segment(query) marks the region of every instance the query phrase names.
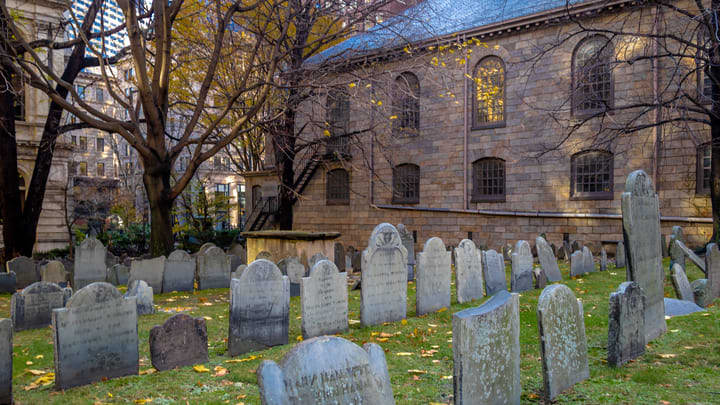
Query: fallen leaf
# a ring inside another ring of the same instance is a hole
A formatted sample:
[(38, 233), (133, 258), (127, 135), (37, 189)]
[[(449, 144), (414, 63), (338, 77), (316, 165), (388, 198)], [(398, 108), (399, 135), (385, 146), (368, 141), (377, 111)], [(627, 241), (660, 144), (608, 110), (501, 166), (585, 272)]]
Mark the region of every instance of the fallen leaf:
[(113, 394), (109, 392), (108, 391), (107, 395), (109, 398), (113, 398)]
[(41, 353), (40, 355), (36, 355), (35, 358), (36, 359), (43, 359), (44, 357)]
[(202, 317), (206, 320), (212, 320), (213, 318), (208, 316), (204, 316)]
[(157, 370), (154, 368), (150, 368), (139, 372), (140, 375), (152, 374), (156, 372)]
[(376, 338), (376, 341), (383, 343), (381, 342), (386, 342), (390, 339), (386, 338)]
[(207, 372), (211, 371), (203, 365), (195, 365), (194, 367), (193, 365), (193, 370), (199, 373)]
[(407, 323), (407, 319), (402, 319), (401, 322), (402, 325), (406, 325)]
[(411, 370), (407, 370), (408, 373), (413, 374), (426, 374), (427, 372), (426, 370), (412, 369)]
[(657, 354), (662, 358), (666, 358), (664, 359), (670, 358), (674, 358), (678, 355), (676, 354)]
[(360, 323), (360, 321), (359, 320), (349, 319), (348, 321), (351, 325)]
[(399, 352), (395, 354), (398, 356), (410, 356), (414, 353), (406, 352)]
[(447, 376), (442, 376), (443, 381), (444, 380), (448, 380), (453, 378), (453, 376), (449, 375)]
[(217, 367), (214, 367), (215, 374), (214, 375), (215, 377), (219, 377), (224, 376), (228, 374), (228, 370), (227, 369), (220, 366), (215, 366)]
[(388, 338), (394, 336), (394, 334), (382, 332), (381, 334), (380, 332), (380, 337), (384, 338)]
[(154, 400), (151, 398), (146, 398), (144, 399), (138, 399), (134, 401), (135, 404), (139, 404), (140, 405), (152, 402)]
[(296, 338), (296, 341), (303, 341), (303, 337), (300, 335), (299, 334)]
[(441, 313), (447, 311), (447, 307), (444, 307), (436, 311), (436, 313)]
[(41, 370), (28, 369), (27, 372), (33, 375), (38, 376), (46, 374), (46, 372)]

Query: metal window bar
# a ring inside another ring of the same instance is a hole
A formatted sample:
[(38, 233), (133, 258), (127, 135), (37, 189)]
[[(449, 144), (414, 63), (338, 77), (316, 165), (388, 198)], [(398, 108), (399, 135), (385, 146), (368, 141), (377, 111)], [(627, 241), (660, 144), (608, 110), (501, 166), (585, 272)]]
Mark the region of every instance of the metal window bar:
[(475, 191), (474, 193), (476, 198), (505, 196), (505, 165), (503, 161), (499, 159), (484, 159), (473, 164), (475, 181), (474, 187)]
[(327, 181), (327, 196), (326, 194), (327, 201), (334, 202), (344, 202), (349, 201), (349, 180), (347, 170), (339, 169), (328, 172)]
[(600, 152), (590, 152), (576, 157), (574, 167), (575, 168), (574, 189), (575, 194), (598, 193), (606, 193), (612, 191), (611, 166), (611, 155)]
[(396, 201), (401, 202), (406, 202), (410, 203), (419, 202), (419, 167), (410, 164), (397, 166), (395, 170), (394, 195)]

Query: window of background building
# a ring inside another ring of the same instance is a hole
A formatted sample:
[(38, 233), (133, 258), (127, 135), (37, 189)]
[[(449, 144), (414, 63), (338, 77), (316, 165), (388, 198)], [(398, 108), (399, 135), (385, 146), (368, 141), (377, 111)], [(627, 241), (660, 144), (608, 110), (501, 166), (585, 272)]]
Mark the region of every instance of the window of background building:
[(573, 113), (577, 115), (589, 115), (604, 111), (613, 107), (614, 88), (611, 62), (614, 60), (614, 50), (611, 42), (605, 37), (601, 35), (594, 35), (581, 41), (575, 49), (573, 56), (572, 68), (573, 88), (572, 101)]
[(417, 136), (419, 129), (419, 105), (420, 87), (418, 78), (412, 73), (408, 72), (404, 72), (396, 78), (395, 82), (393, 98), (393, 133), (396, 135)]
[(472, 198), (472, 202), (504, 202), (506, 199), (506, 191), (505, 184), (506, 180), (505, 161), (501, 159), (492, 157), (478, 159), (472, 165), (473, 187)]
[(104, 101), (104, 90), (101, 88), (99, 87), (95, 89), (95, 96), (96, 102), (101, 103), (105, 102)]
[(71, 144), (73, 145), (77, 145), (77, 137), (76, 135), (72, 135), (71, 138)]
[(105, 176), (105, 168), (104, 163), (97, 163), (97, 176), (101, 177)]
[(96, 139), (96, 150), (99, 152), (104, 152), (105, 150), (104, 138), (99, 137), (97, 138)]
[(697, 161), (696, 184), (696, 194), (709, 195), (711, 190), (711, 172), (712, 154), (711, 145), (709, 142), (699, 146), (697, 150)]
[(474, 82), (473, 91), (473, 128), (490, 128), (504, 125), (505, 121), (505, 69), (503, 61), (499, 58), (495, 56), (488, 56), (479, 61), (474, 70), (473, 75)]
[(349, 96), (343, 89), (335, 88), (328, 91), (326, 103), (326, 121), (329, 127), (330, 137), (327, 141), (327, 153), (345, 155), (349, 153), (349, 139), (345, 136), (348, 131), (348, 124), (350, 117), (350, 105)]
[(81, 100), (85, 100), (86, 98), (86, 86), (78, 85), (76, 85), (75, 88), (76, 92)]
[(24, 84), (20, 75), (12, 75), (11, 78), (12, 92), (13, 90), (15, 96), (14, 103), (13, 107), (15, 120), (20, 121), (25, 121), (25, 88)]
[(229, 197), (229, 193), (230, 187), (229, 189), (229, 184), (222, 184), (218, 183), (217, 185), (216, 183), (216, 194), (223, 195), (221, 196)]
[(87, 176), (87, 163), (85, 162), (79, 162), (77, 167), (78, 169), (78, 174), (82, 176)]
[(84, 136), (80, 136), (79, 139), (79, 149), (84, 152), (88, 150), (87, 139), (88, 138)]
[(613, 155), (605, 151), (592, 150), (577, 153), (571, 157), (571, 192), (570, 194), (572, 199), (613, 199)]
[(326, 187), (326, 205), (348, 205), (350, 200), (349, 175), (347, 170), (341, 169), (335, 169), (327, 172)]
[(127, 175), (132, 174), (132, 163), (130, 162), (126, 162), (125, 165), (125, 174)]
[(412, 164), (402, 164), (397, 166), (393, 170), (393, 195), (392, 202), (396, 203), (415, 204), (419, 203), (420, 190), (420, 170), (419, 166)]

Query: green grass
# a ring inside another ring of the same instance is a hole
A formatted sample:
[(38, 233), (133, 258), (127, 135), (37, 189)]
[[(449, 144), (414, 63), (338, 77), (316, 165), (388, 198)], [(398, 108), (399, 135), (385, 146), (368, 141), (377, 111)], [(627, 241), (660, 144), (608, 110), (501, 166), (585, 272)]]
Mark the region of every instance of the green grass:
[[(14, 391), (17, 404), (68, 404), (125, 403), (152, 398), (152, 404), (182, 403), (253, 404), (260, 403), (255, 371), (263, 359), (279, 360), (297, 341), (300, 331), (300, 302), (298, 297), (291, 298), (290, 344), (235, 358), (250, 359), (252, 354), (259, 358), (240, 362), (227, 362), (232, 359), (225, 354), (228, 325), (228, 290), (207, 290), (194, 293), (177, 293), (157, 295), (154, 299), (159, 313), (139, 318), (140, 366), (141, 373), (151, 369), (148, 344), (149, 330), (173, 314), (161, 311), (169, 308), (188, 307), (190, 315), (207, 317), (210, 352), (209, 373), (198, 373), (190, 367), (175, 370), (115, 379), (61, 392), (53, 391), (52, 385), (25, 390), (36, 378), (28, 370), (53, 371), (52, 329), (16, 332), (14, 343)], [(568, 266), (560, 264), (566, 283), (583, 302), (590, 363), (590, 378), (559, 396), (557, 402), (583, 404), (606, 403), (643, 404), (647, 403), (702, 404), (720, 403), (720, 312), (717, 301), (707, 312), (668, 319), (668, 333), (648, 345), (644, 356), (620, 368), (609, 367), (606, 362), (608, 311), (609, 294), (625, 279), (625, 269), (615, 269), (611, 264), (609, 271), (592, 273), (575, 280), (568, 280)], [(374, 327), (361, 327), (359, 323), (351, 321), (350, 331), (342, 336), (358, 344), (375, 341), (385, 349), (395, 399), (398, 404), (452, 403), (453, 374), (451, 322), (453, 313), (465, 308), (480, 305), (482, 301), (453, 305), (449, 311), (415, 317), (415, 285), (411, 282), (408, 289), (408, 317), (406, 323), (400, 322)], [(536, 320), (536, 306), (540, 290), (522, 293), (520, 300), (522, 399), (523, 403), (540, 403), (543, 383)], [(351, 291), (350, 296), (350, 319), (359, 321), (360, 291)], [(0, 300), (0, 316), (9, 316), (10, 295), (1, 295)], [(692, 280), (703, 276), (698, 269), (689, 263), (688, 276)], [(225, 368), (230, 372), (223, 376), (214, 376), (216, 365)], [(666, 296), (675, 297), (670, 281), (665, 279)], [(393, 334), (385, 339), (378, 333)], [(426, 373), (412, 373), (407, 370), (420, 370)], [(409, 356), (400, 356), (396, 353), (413, 353)]]

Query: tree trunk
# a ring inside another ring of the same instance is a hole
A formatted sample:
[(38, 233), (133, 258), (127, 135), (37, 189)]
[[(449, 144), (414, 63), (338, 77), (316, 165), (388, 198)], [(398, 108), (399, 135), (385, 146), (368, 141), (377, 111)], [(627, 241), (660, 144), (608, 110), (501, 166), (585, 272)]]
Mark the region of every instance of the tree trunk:
[[(21, 234), (22, 226), (22, 220), (21, 197), (19, 187), (19, 178), (17, 162), (17, 147), (15, 135), (15, 118), (14, 107), (15, 95), (12, 89), (5, 87), (5, 91), (0, 92), (0, 191), (0, 213), (2, 217), (4, 253), (0, 258), (3, 270), (6, 261), (22, 254), (17, 236)], [(0, 67), (0, 77), (6, 78), (10, 77), (11, 68), (5, 64), (8, 62), (4, 60)]]
[(174, 247), (174, 236), (172, 228), (172, 216), (173, 200), (169, 197), (171, 192), (170, 181), (170, 172), (169, 165), (161, 164), (150, 165), (145, 161), (145, 171), (143, 175), (143, 179), (149, 203), (150, 211), (151, 232), (149, 249), (152, 256), (169, 255)]
[[(278, 225), (281, 230), (292, 230), (293, 226), (293, 209), (295, 193), (294, 187), (295, 173), (294, 169), (295, 159), (295, 133), (294, 135), (296, 111), (297, 106), (293, 105), (293, 101), (290, 101), (283, 115), (283, 120), (278, 132), (273, 138), (276, 167), (281, 185), (278, 192), (278, 210), (276, 216)], [(289, 100), (295, 100), (297, 92), (291, 85), (290, 95)]]
[[(718, 80), (720, 80), (720, 49), (715, 45), (711, 51), (710, 58), (712, 62), (709, 71), (712, 84), (711, 87), (711, 97), (712, 103), (710, 120), (711, 124), (711, 203), (713, 218), (713, 232), (710, 242), (720, 243), (720, 86)], [(712, 3), (712, 9), (717, 10), (720, 6), (720, 2), (714, 0)]]

